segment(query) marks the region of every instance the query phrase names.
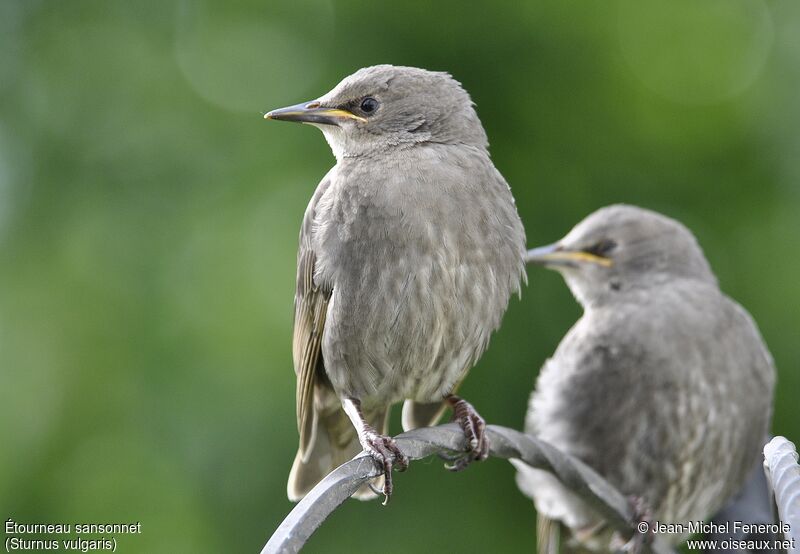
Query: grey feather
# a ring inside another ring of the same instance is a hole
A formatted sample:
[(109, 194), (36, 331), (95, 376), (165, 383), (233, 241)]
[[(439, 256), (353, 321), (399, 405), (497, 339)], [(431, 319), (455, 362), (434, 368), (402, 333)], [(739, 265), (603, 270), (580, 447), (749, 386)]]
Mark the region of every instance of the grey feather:
[[(623, 493), (642, 498), (657, 521), (673, 523), (701, 520), (714, 514), (742, 486), (758, 454), (770, 420), (775, 374), (772, 359), (752, 319), (744, 309), (721, 292), (697, 242), (684, 226), (664, 216), (632, 206), (615, 206), (599, 210), (580, 223), (539, 262), (559, 269), (585, 311), (540, 371), (526, 421), (526, 430), (590, 465)], [(602, 521), (591, 509), (544, 472), (523, 469), (517, 478), (523, 491), (534, 499), (538, 512), (564, 523), (574, 531), (590, 528)], [(669, 537), (674, 544), (685, 538), (681, 533)]]
[(317, 423), (313, 404), (317, 378), (321, 368), (320, 350), (331, 289), (319, 286), (314, 279), (316, 256), (311, 244), (312, 227), (319, 200), (331, 183), (325, 178), (318, 187), (306, 211), (301, 228), (297, 261), (297, 276), (295, 300), (295, 318), (293, 340), (293, 353), (294, 365), (297, 376), (297, 388), (296, 399), (298, 428), (300, 436), (299, 455), (303, 461), (308, 459), (309, 446), (313, 442)]
[[(322, 97), (304, 107), (272, 111), (267, 117), (298, 120), (298, 113), (315, 111), (304, 119), (321, 128), (338, 161), (318, 187), (306, 211), (301, 228), (295, 306), (294, 360), (297, 377), (297, 414), (300, 437), (299, 457), (290, 476), (289, 495), (297, 498), (355, 447), (353, 428), (344, 429), (337, 399), (355, 399), (366, 414), (385, 414), (390, 405), (407, 399), (403, 425), (430, 425), (441, 416), (443, 399), (454, 391), (485, 350), (504, 313), (511, 295), (519, 291), (524, 272), (525, 237), (510, 188), (490, 160), (486, 137), (468, 93), (447, 73), (384, 65), (359, 70)], [(360, 112), (359, 103), (368, 96), (379, 106), (373, 113)], [(380, 430), (384, 428), (383, 420), (361, 422)]]

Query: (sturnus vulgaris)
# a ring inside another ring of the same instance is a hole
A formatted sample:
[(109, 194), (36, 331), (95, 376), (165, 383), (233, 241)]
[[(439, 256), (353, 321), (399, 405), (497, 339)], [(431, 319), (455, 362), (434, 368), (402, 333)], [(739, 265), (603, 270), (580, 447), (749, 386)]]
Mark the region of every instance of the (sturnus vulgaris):
[[(528, 260), (559, 271), (585, 312), (562, 340), (553, 356), (542, 366), (527, 414), (526, 431), (587, 463), (623, 493), (641, 501), (652, 519), (661, 523), (678, 524), (700, 521), (714, 514), (742, 486), (763, 445), (770, 421), (775, 373), (772, 359), (750, 315), (722, 292), (693, 234), (680, 223), (660, 214), (633, 206), (615, 205), (593, 212), (557, 243), (528, 252)], [(569, 530), (564, 544), (608, 552), (613, 544), (600, 519), (582, 500), (562, 486), (552, 475), (516, 462), (518, 487), (534, 500), (539, 519), (539, 552), (557, 552), (560, 531)], [(675, 544), (683, 540), (688, 533), (673, 527), (673, 533), (659, 536)]]
[[(407, 461), (386, 432), (389, 406), (404, 399), (403, 427), (407, 429), (433, 424), (449, 403), (466, 436), (469, 451), (453, 465), (456, 470), (489, 454), (483, 420), (471, 405), (453, 393), (486, 348), (524, 274), (525, 236), (509, 186), (490, 160), (486, 135), (467, 92), (449, 74), (414, 68), (382, 65), (360, 69), (319, 99), (268, 113), (265, 118), (309, 123), (321, 128), (338, 161), (317, 187), (303, 218), (299, 244), (293, 349), (297, 384), (297, 417), (301, 443), (288, 482), (288, 497), (298, 500), (332, 469), (365, 448), (385, 470), (377, 482), (388, 501), (392, 491), (391, 468), (405, 469)], [(365, 488), (357, 496), (373, 496)]]

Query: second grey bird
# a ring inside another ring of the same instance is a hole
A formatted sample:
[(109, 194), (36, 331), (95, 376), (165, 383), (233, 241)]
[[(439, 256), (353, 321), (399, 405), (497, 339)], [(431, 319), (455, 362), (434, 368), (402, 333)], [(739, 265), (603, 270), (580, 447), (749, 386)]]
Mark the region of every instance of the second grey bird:
[[(288, 496), (297, 501), (330, 471), (364, 449), (384, 467), (383, 492), (388, 500), (392, 490), (391, 473), (393, 465), (402, 470), (408, 463), (386, 432), (390, 405), (403, 400), (403, 428), (408, 429), (433, 424), (449, 402), (466, 435), (470, 452), (455, 464), (455, 470), (489, 454), (483, 421), (469, 403), (453, 395), (466, 374), (483, 353), (524, 273), (525, 233), (509, 187), (490, 159), (486, 135), (467, 92), (449, 74), (414, 68), (383, 65), (360, 69), (319, 99), (268, 113), (267, 118), (308, 123), (321, 128), (338, 162), (321, 181), (308, 206), (301, 226), (295, 302), (294, 363), (297, 376), (297, 419), (301, 442), (289, 477)], [(372, 496), (365, 488), (359, 496)]]
[[(714, 514), (741, 487), (759, 455), (770, 422), (775, 374), (772, 359), (751, 317), (741, 306), (723, 294), (693, 234), (680, 223), (653, 211), (617, 204), (592, 213), (556, 244), (528, 252), (529, 261), (559, 270), (585, 312), (541, 369), (529, 407), (525, 430), (590, 465), (621, 492), (641, 500), (656, 521), (672, 524), (700, 521)], [(522, 491), (533, 498), (539, 518), (538, 537), (540, 552), (557, 552), (561, 531), (573, 539), (564, 543), (603, 552), (611, 548), (610, 536), (596, 512), (549, 474), (518, 463), (517, 481)], [(681, 531), (662, 537), (676, 544), (686, 537)]]

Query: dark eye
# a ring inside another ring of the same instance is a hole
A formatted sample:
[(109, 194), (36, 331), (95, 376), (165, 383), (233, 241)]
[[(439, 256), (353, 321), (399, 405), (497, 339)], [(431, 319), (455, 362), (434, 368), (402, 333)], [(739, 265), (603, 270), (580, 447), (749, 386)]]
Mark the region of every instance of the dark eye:
[(598, 256), (605, 257), (617, 246), (616, 242), (610, 239), (604, 239), (584, 250), (588, 253)]
[(360, 106), (361, 111), (368, 114), (372, 113), (378, 108), (379, 104), (377, 100), (371, 97), (366, 97), (361, 101)]

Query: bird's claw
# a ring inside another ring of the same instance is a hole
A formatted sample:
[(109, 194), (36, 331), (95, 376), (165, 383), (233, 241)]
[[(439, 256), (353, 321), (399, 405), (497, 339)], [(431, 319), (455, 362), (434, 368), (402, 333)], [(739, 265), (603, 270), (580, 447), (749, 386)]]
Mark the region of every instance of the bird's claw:
[(456, 396), (452, 395), (447, 399), (453, 409), (453, 420), (457, 422), (464, 432), (466, 440), (466, 452), (451, 459), (454, 463), (445, 465), (446, 469), (456, 472), (465, 469), (471, 462), (485, 460), (489, 453), (489, 440), (486, 434), (486, 425), (485, 421), (470, 403)]
[(364, 448), (383, 469), (384, 479), (382, 490), (378, 491), (371, 483), (369, 485), (373, 492), (384, 495), (384, 500), (383, 505), (387, 505), (393, 492), (392, 471), (394, 467), (399, 471), (405, 471), (408, 467), (408, 459), (398, 447), (394, 439), (388, 436), (382, 435), (375, 432), (368, 432), (364, 435), (362, 444)]

